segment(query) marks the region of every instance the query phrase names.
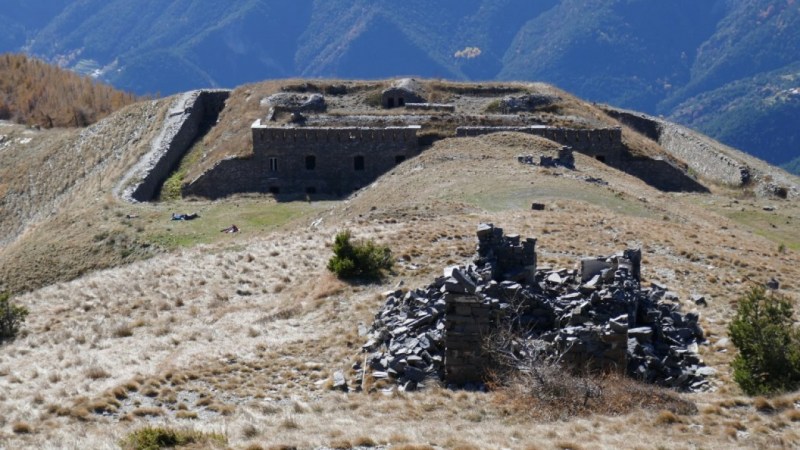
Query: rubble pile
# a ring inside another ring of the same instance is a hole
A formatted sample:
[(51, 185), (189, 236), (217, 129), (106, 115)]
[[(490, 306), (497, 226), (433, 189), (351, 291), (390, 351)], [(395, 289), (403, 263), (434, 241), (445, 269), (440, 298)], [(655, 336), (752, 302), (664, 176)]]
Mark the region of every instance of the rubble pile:
[(543, 108), (549, 107), (562, 100), (558, 97), (541, 94), (525, 94), (518, 96), (508, 96), (503, 98), (500, 102), (500, 110), (505, 114), (521, 112), (533, 112)]
[(261, 100), (261, 106), (273, 108), (277, 111), (283, 111), (296, 112), (305, 111), (322, 112), (326, 110), (327, 106), (324, 96), (316, 93), (308, 94), (282, 93), (277, 93)]
[(572, 148), (568, 146), (563, 146), (558, 152), (556, 157), (545, 155), (540, 155), (538, 159), (538, 163), (533, 155), (518, 155), (517, 158), (518, 162), (522, 164), (545, 167), (562, 167), (574, 169), (574, 164), (575, 162)]
[(366, 371), (374, 378), (395, 380), (402, 390), (414, 390), (430, 379), (454, 384), (479, 383), (483, 374), (480, 359), (484, 360), (481, 337), (502, 325), (512, 324), (520, 340), (536, 341), (534, 347), (543, 349), (548, 356), (576, 368), (592, 367), (619, 371), (649, 383), (695, 391), (708, 388), (706, 377), (714, 371), (704, 366), (697, 353), (697, 345), (705, 339), (696, 313), (681, 314), (677, 296), (656, 282), (644, 290), (640, 285), (641, 251), (627, 250), (611, 257), (584, 259), (576, 269), (536, 270), (535, 239), (522, 240), (516, 235), (504, 235), (502, 229), (483, 223), (478, 230), (478, 254), (472, 266), (449, 268), (429, 286), (405, 292), (395, 291), (386, 293), (386, 303), (376, 316), (363, 350), (368, 353), (361, 375)]

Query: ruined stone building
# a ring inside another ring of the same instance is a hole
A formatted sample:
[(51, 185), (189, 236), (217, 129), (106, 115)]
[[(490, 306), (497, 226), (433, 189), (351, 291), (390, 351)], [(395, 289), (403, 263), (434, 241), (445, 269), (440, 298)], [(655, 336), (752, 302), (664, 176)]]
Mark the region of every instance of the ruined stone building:
[(410, 103), (422, 103), (426, 102), (421, 85), (413, 79), (400, 79), (390, 87), (382, 92), (382, 107), (389, 109), (397, 107), (404, 107)]

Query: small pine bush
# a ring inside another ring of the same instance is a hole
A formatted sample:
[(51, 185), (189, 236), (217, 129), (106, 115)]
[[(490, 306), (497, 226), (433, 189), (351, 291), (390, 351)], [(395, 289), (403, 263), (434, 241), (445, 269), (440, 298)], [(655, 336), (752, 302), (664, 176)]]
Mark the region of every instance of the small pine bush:
[(0, 343), (6, 340), (12, 339), (16, 336), (24, 321), (28, 313), (27, 309), (18, 305), (14, 305), (11, 301), (9, 293), (0, 293)]
[(347, 230), (336, 234), (333, 250), (334, 254), (328, 262), (327, 268), (341, 279), (352, 279), (356, 278), (373, 279), (379, 279), (383, 277), (385, 271), (391, 269), (393, 265), (391, 251), (388, 247), (380, 246), (369, 240), (362, 242), (353, 242), (351, 232)]
[(800, 331), (793, 326), (793, 310), (791, 300), (781, 295), (774, 293), (767, 294), (764, 287), (756, 286), (750, 289), (739, 302), (736, 316), (729, 326), (729, 333), (738, 353), (733, 362), (734, 378), (747, 395), (762, 395), (794, 390), (800, 387)]

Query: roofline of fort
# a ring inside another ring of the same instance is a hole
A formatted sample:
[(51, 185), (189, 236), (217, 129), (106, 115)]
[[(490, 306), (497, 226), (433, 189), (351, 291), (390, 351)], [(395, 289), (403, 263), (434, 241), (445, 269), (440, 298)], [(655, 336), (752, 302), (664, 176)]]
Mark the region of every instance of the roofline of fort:
[(291, 127), (271, 126), (263, 123), (262, 119), (257, 119), (251, 126), (252, 129), (282, 130), (284, 131), (291, 130), (326, 130), (347, 131), (370, 130), (417, 130), (422, 129), (420, 125), (397, 126), (379, 127), (361, 127), (357, 126), (337, 127)]

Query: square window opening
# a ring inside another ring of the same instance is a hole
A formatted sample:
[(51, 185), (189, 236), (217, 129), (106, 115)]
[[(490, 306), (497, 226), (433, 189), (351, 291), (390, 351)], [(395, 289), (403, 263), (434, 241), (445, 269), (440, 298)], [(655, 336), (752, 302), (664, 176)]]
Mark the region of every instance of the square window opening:
[(365, 168), (365, 161), (364, 156), (359, 155), (354, 157), (354, 170), (357, 171), (363, 171)]

